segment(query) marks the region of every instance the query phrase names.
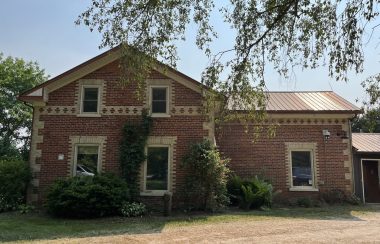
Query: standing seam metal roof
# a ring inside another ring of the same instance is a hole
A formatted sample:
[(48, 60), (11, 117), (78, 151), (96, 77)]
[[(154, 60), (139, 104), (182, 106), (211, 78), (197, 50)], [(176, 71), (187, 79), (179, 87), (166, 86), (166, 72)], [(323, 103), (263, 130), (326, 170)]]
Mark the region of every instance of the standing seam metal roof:
[(356, 113), (360, 111), (360, 109), (335, 93), (331, 91), (319, 91), (317, 92), (267, 92), (268, 98), (266, 109), (269, 112), (349, 112)]
[(352, 133), (352, 141), (353, 147), (355, 147), (356, 148), (358, 152), (376, 152), (380, 153), (380, 133)]

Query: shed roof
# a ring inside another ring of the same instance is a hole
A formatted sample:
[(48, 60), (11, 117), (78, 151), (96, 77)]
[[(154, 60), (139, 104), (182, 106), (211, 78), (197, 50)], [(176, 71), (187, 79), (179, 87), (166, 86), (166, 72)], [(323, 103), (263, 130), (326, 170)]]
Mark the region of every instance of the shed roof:
[(373, 153), (374, 152), (379, 152), (380, 154), (380, 133), (352, 133), (352, 143), (354, 148), (359, 152), (369, 152)]
[(266, 111), (274, 113), (277, 112), (281, 113), (285, 112), (306, 113), (314, 112), (339, 113), (358, 113), (360, 109), (335, 93), (331, 91), (315, 91), (311, 92), (268, 92), (268, 102), (266, 107)]

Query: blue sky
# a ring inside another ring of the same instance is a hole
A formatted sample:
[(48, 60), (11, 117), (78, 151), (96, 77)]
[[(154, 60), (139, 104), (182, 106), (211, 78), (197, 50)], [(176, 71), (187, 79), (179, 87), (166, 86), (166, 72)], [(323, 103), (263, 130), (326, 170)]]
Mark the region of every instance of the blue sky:
[[(31, 1), (11, 0), (2, 0), (0, 4), (0, 52), (7, 56), (9, 55), (31, 61), (37, 61), (51, 78), (89, 59), (106, 50), (98, 50), (101, 39), (100, 33), (91, 33), (85, 26), (76, 26), (74, 22), (79, 14), (86, 9), (90, 2), (89, 0), (67, 0), (63, 1), (53, 0), (35, 0)], [(295, 76), (290, 80), (284, 80), (272, 71), (267, 72), (266, 77), (268, 89), (274, 91), (305, 91), (332, 90), (353, 103), (357, 98), (362, 99), (366, 96), (360, 84), (366, 77), (380, 72), (379, 64), (380, 58), (380, 36), (378, 33), (372, 37), (371, 42), (364, 47), (365, 57), (364, 72), (360, 74), (350, 73), (348, 83), (334, 81), (327, 76), (327, 69), (322, 67), (315, 70), (304, 70), (298, 69), (294, 70)], [(194, 31), (190, 29), (187, 42), (179, 44), (179, 54), (181, 59), (178, 63), (177, 69), (182, 72), (198, 80), (208, 61), (204, 54), (194, 46), (194, 39), (191, 35)], [(225, 26), (216, 24), (215, 26), (220, 38), (214, 43), (215, 51), (231, 47), (233, 39), (233, 33)]]

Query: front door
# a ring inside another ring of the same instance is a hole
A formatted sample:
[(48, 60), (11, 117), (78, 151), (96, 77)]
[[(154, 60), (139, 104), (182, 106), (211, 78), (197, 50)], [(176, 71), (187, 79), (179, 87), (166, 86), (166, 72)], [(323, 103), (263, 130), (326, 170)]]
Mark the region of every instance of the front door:
[(379, 171), (379, 164), (377, 160), (363, 160), (363, 170), (364, 186), (364, 190), (365, 202), (370, 203), (380, 203), (380, 192)]

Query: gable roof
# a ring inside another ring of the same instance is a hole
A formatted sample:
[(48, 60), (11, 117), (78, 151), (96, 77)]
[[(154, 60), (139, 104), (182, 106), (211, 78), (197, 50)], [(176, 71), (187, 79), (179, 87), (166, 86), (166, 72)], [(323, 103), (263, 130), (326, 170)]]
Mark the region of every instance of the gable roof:
[(312, 92), (267, 92), (268, 98), (266, 110), (271, 113), (285, 113), (283, 112), (292, 113), (356, 113), (360, 112), (360, 109), (332, 91), (316, 91)]
[(380, 133), (352, 133), (352, 143), (354, 148), (359, 152), (372, 152), (370, 153), (376, 152), (380, 153)]
[[(359, 108), (344, 99), (331, 91), (321, 91), (319, 92), (267, 92), (268, 98), (266, 109), (268, 113), (338, 113), (355, 114), (360, 112)], [(28, 102), (39, 101), (44, 102), (47, 94), (83, 77), (88, 74), (97, 70), (117, 60), (121, 57), (121, 46), (117, 46), (57, 76), (31, 89), (20, 94), (18, 99)], [(157, 61), (157, 65), (154, 69), (174, 80), (198, 92), (208, 88), (196, 80), (172, 68)], [(245, 109), (237, 109), (243, 111)]]
[[(50, 92), (59, 88), (69, 83), (81, 78), (86, 75), (106, 65), (115, 61), (121, 57), (121, 46), (119, 45), (93, 58), (88, 60), (77, 66), (45, 82), (31, 89), (24, 92), (19, 95), (19, 99), (23, 101), (31, 101), (42, 100), (46, 89)], [(180, 81), (190, 88), (199, 92), (201, 91), (201, 88), (205, 88), (205, 86), (199, 82), (192, 78), (178, 71), (177, 70), (157, 61), (157, 66), (153, 68), (161, 73), (177, 81)], [(189, 85), (185, 84), (188, 83)]]

